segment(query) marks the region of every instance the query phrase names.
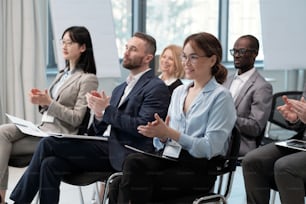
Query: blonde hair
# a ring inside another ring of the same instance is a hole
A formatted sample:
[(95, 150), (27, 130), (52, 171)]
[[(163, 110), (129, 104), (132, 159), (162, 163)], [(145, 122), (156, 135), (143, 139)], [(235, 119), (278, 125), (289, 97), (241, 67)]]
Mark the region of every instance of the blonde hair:
[[(180, 56), (182, 52), (182, 47), (177, 45), (171, 44), (164, 48), (160, 56), (159, 60), (159, 64), (160, 64), (161, 58), (163, 54), (164, 54), (166, 50), (170, 50), (171, 51), (173, 55), (174, 65), (174, 76), (179, 79), (184, 77), (184, 70), (181, 61)], [(158, 71), (161, 72), (160, 68), (159, 67)]]

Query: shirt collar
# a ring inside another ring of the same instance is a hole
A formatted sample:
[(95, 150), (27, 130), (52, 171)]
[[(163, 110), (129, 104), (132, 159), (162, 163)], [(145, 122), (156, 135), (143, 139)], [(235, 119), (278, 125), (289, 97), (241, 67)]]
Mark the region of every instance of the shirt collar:
[(235, 79), (239, 78), (240, 79), (244, 82), (246, 81), (255, 73), (256, 69), (254, 67), (249, 70), (239, 75), (238, 76), (238, 72), (239, 70), (236, 71), (234, 78)]
[[(163, 80), (166, 85), (168, 86), (175, 82), (177, 79), (178, 78), (173, 77), (169, 78), (171, 79)], [(161, 80), (163, 75), (161, 74), (160, 74), (159, 77)]]
[[(216, 81), (215, 77), (212, 77), (208, 82), (203, 88), (202, 91), (203, 93), (212, 91), (213, 90), (219, 85), (221, 85)], [(192, 86), (193, 86), (194, 82), (193, 81), (188, 85), (186, 86), (186, 90), (190, 89), (188, 88)]]
[(129, 75), (126, 80), (126, 83), (129, 84), (133, 82), (134, 83), (136, 83), (143, 74), (152, 69), (149, 68), (147, 69), (146, 70), (135, 75), (129, 74)]

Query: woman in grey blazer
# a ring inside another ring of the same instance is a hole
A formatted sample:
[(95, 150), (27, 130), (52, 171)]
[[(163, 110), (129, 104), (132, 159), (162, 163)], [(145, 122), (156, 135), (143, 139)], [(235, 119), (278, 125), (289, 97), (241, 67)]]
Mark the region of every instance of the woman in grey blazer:
[[(49, 132), (59, 132), (73, 134), (77, 134), (87, 110), (86, 93), (98, 89), (98, 80), (96, 76), (96, 69), (92, 46), (91, 37), (86, 27), (74, 26), (66, 29), (63, 34), (61, 39), (63, 56), (66, 62), (66, 67), (58, 73), (48, 90), (41, 90), (34, 88), (30, 91), (29, 96), (31, 103), (38, 105), (40, 113), (42, 114), (42, 120), (38, 127), (44, 131)], [(8, 183), (8, 164), (10, 157), (16, 155), (33, 154), (37, 144), (41, 138), (23, 134), (14, 124), (4, 124), (0, 126), (0, 193), (1, 203), (5, 203), (5, 195)]]

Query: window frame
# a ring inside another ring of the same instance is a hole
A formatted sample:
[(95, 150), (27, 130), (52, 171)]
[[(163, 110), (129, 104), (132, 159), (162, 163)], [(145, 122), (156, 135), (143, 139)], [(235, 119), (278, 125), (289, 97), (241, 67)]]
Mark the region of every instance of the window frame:
[[(219, 16), (218, 29), (219, 31), (217, 36), (221, 43), (223, 47), (223, 59), (222, 63), (229, 69), (234, 69), (233, 60), (228, 60), (227, 55), (230, 48), (228, 46), (228, 27), (229, 21), (228, 23), (229, 15), (229, 0), (219, 0)], [(147, 4), (147, 0), (131, 0), (132, 16), (132, 25), (131, 32), (132, 30), (131, 36), (135, 32), (139, 31), (142, 32), (146, 32), (146, 22)], [(47, 75), (52, 75), (57, 73), (57, 67), (53, 47), (53, 41), (52, 24), (50, 16), (50, 11), (48, 7), (48, 30), (47, 55)], [(256, 60), (254, 65), (256, 68), (263, 69), (263, 60)], [(154, 64), (151, 64), (151, 67), (154, 67)]]

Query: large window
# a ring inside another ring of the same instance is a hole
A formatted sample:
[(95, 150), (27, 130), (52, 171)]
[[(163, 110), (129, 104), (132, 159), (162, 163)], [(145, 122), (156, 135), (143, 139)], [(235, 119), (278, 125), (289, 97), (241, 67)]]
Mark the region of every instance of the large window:
[[(224, 62), (230, 62), (233, 60), (228, 50), (232, 48), (235, 41), (240, 35), (251, 34), (258, 38), (261, 46), (257, 60), (261, 61), (264, 59), (263, 52), (261, 32), (260, 5), (260, 0), (191, 0), (141, 0), (134, 0), (122, 1), (112, 0), (113, 4), (113, 9), (116, 27), (117, 38), (120, 45), (118, 48), (120, 54), (122, 54), (122, 49), (126, 41), (132, 33), (132, 20), (131, 16), (138, 17), (140, 22), (144, 21), (145, 28), (139, 28), (155, 37), (157, 41), (157, 54), (160, 54), (163, 48), (170, 44), (175, 44), (182, 45), (185, 38), (189, 35), (196, 32), (210, 32), (220, 39), (224, 50)], [(139, 7), (143, 7), (144, 12), (136, 15), (131, 12), (132, 2), (135, 4), (139, 3)]]
[[(210, 32), (220, 39), (224, 50), (224, 63), (228, 63), (230, 67), (233, 59), (228, 50), (232, 48), (235, 41), (239, 36), (246, 34), (252, 34), (258, 38), (261, 46), (257, 60), (264, 60), (261, 34), (260, 11), (260, 0), (191, 0), (123, 0), (111, 0), (115, 25), (116, 41), (119, 57), (122, 58), (127, 40), (130, 38), (133, 32), (133, 23), (141, 22), (145, 22), (143, 28), (137, 28), (150, 34), (156, 38), (157, 42), (157, 54), (160, 54), (164, 47), (170, 44), (175, 44), (182, 45), (185, 38), (189, 35), (196, 32)], [(52, 41), (51, 23), (50, 25), (49, 37), (48, 68), (54, 68), (55, 64)], [(136, 13), (140, 11), (135, 8), (132, 14), (132, 7), (139, 3), (138, 8), (144, 12)]]
[(209, 32), (217, 36), (218, 36), (218, 14), (219, 5), (218, 1), (214, 0), (175, 0), (147, 0), (146, 32), (152, 35), (156, 38), (157, 42), (157, 54), (160, 54), (162, 52), (163, 48), (170, 44), (182, 45), (185, 38), (189, 35), (196, 32)]
[(113, 9), (113, 14), (115, 26), (116, 39), (116, 43), (117, 45), (119, 57), (122, 59), (125, 48), (127, 41), (131, 36), (132, 34), (132, 17), (131, 0), (117, 1), (119, 0), (111, 0)]
[[(229, 0), (229, 5), (228, 22), (224, 22), (228, 24), (228, 40), (227, 44), (229, 49), (233, 48), (234, 43), (239, 36), (247, 34), (251, 34), (258, 38), (260, 45), (259, 56), (258, 54), (257, 60), (263, 60), (263, 53), (261, 29), (260, 8), (260, 0)], [(228, 59), (232, 61), (232, 55), (231, 57), (228, 51)]]

